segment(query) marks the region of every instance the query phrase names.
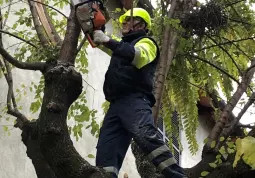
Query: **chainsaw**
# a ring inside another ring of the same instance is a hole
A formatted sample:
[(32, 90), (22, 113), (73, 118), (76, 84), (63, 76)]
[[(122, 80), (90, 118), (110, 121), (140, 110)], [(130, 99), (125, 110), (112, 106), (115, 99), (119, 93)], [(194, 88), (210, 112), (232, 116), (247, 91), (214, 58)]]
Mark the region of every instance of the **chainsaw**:
[(105, 9), (101, 0), (71, 0), (72, 4), (76, 11), (76, 16), (81, 27), (81, 28), (90, 44), (93, 48), (97, 47), (97, 46), (93, 41), (93, 32), (96, 30), (104, 30), (106, 22), (105, 15), (104, 17), (103, 13)]

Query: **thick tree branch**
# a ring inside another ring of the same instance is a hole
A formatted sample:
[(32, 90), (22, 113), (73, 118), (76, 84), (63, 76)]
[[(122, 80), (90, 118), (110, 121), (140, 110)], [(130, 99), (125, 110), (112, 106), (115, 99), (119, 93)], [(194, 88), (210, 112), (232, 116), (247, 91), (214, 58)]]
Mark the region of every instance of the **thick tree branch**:
[(251, 65), (251, 66), (247, 68), (246, 72), (248, 72), (255, 67), (255, 63), (254, 65)]
[(35, 4), (36, 3), (30, 0), (28, 0), (28, 3), (30, 7), (30, 9), (32, 16), (34, 24), (35, 29), (37, 33), (38, 37), (40, 41), (43, 46), (47, 46), (49, 44), (49, 40), (46, 38), (44, 29), (43, 28), (40, 23), (38, 15), (36, 9)]
[(4, 46), (0, 46), (0, 53), (3, 57), (3, 58), (16, 67), (21, 69), (32, 70), (38, 70), (42, 71), (46, 67), (46, 63), (40, 62), (30, 62), (32, 63), (27, 62), (23, 62), (19, 61), (10, 55), (3, 47)]
[[(208, 137), (208, 141), (206, 145), (207, 150), (211, 150), (211, 145), (213, 141), (215, 141), (217, 145), (218, 141), (218, 139), (221, 133), (225, 126), (229, 121), (228, 119), (232, 111), (236, 105), (243, 94), (247, 89), (251, 81), (255, 71), (255, 68), (252, 69), (244, 74), (242, 80), (241, 84), (238, 87), (236, 91), (233, 95), (228, 103), (224, 109), (219, 120), (216, 123), (214, 127)], [(250, 66), (255, 65), (255, 59), (253, 59)]]
[[(154, 94), (156, 99), (156, 102), (153, 108), (153, 112), (154, 122), (157, 123), (157, 118), (159, 114), (159, 110), (162, 97), (164, 89), (164, 83), (166, 79), (167, 73), (169, 69), (170, 66), (166, 64), (170, 64), (175, 54), (175, 52), (177, 41), (177, 32), (174, 33), (176, 34), (171, 33), (171, 28), (169, 23), (165, 27), (164, 31), (162, 47), (160, 60), (159, 61), (155, 78), (154, 90)], [(167, 15), (168, 18), (173, 18), (174, 14), (177, 4), (176, 0), (172, 0), (171, 7)], [(173, 46), (174, 51), (170, 50), (171, 46)]]
[(60, 46), (62, 45), (62, 40), (58, 33), (57, 32), (54, 26), (47, 10), (45, 5), (43, 5), (44, 15), (45, 13), (46, 18), (51, 30), (53, 37), (54, 35), (54, 39), (59, 47)]
[(20, 40), (34, 47), (35, 48), (37, 48), (37, 46), (32, 43), (31, 42), (20, 37), (16, 35), (9, 32), (8, 32), (1, 30), (0, 29), (0, 33), (2, 33), (7, 34)]
[(68, 19), (67, 28), (65, 36), (62, 47), (61, 46), (60, 55), (58, 61), (62, 63), (68, 63), (74, 65), (77, 52), (77, 48), (79, 35), (81, 31), (81, 30), (80, 26), (76, 17), (75, 10), (76, 9), (72, 8), (71, 11), (70, 15)]
[(3, 64), (1, 60), (0, 61), (0, 68), (1, 68), (3, 72), (8, 85), (7, 102), (7, 113), (17, 118), (17, 122), (15, 125), (15, 127), (17, 127), (21, 129), (23, 128), (23, 125), (29, 122), (27, 118), (17, 109), (17, 105), (15, 99), (13, 89), (13, 82), (11, 70), (8, 64), (8, 62), (5, 62), (5, 65)]
[(219, 149), (222, 145), (226, 139), (227, 139), (237, 126), (240, 120), (250, 106), (254, 103), (255, 99), (255, 92), (253, 92), (248, 101), (244, 106), (243, 108), (238, 115), (234, 120), (230, 122), (230, 126), (229, 127), (224, 129), (221, 134), (220, 137), (224, 137), (224, 140), (222, 142), (218, 142), (217, 147), (216, 145), (216, 150), (220, 150)]

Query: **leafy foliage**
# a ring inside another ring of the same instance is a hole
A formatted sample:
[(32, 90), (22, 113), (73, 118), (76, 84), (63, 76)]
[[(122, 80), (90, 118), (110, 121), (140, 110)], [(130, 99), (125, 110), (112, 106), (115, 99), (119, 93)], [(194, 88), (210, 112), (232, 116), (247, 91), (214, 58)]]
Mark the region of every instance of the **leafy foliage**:
[(237, 148), (234, 164), (233, 162), (233, 167), (236, 167), (237, 163), (242, 157), (243, 161), (253, 169), (255, 169), (255, 154), (254, 150), (255, 142), (255, 138), (253, 137), (246, 137), (242, 139), (240, 139), (240, 138), (236, 140), (236, 150)]
[[(239, 81), (243, 71), (247, 68), (254, 53), (255, 46), (254, 37), (254, 12), (249, 4), (243, 1), (232, 3), (226, 0), (217, 0), (206, 5), (198, 4), (198, 7), (189, 15), (187, 19), (164, 19), (164, 15), (165, 10), (158, 0), (159, 5), (155, 11), (153, 30), (156, 39), (161, 39), (160, 45), (163, 40), (162, 35), (162, 28), (165, 28), (159, 23), (160, 20), (171, 24), (172, 28), (176, 29), (179, 33), (178, 45), (175, 58), (170, 67), (165, 86), (166, 87), (163, 102), (163, 113), (165, 113), (165, 123), (168, 131), (172, 132), (170, 119), (171, 113), (175, 109), (181, 116), (185, 133), (188, 140), (190, 152), (194, 154), (197, 150), (198, 146), (196, 142), (195, 134), (198, 123), (197, 101), (199, 100), (198, 93), (199, 90), (211, 92), (214, 89), (222, 91), (228, 101), (232, 95), (234, 88), (232, 79)], [(202, 13), (201, 9), (206, 10), (206, 14), (220, 12), (223, 14), (213, 14), (216, 16), (202, 16), (198, 14)], [(214, 25), (220, 23), (216, 28), (207, 28), (208, 25)], [(202, 20), (194, 19), (197, 14), (197, 19), (201, 18), (206, 21), (199, 26)], [(199, 29), (203, 30), (203, 35), (198, 35)], [(217, 23), (211, 23), (210, 20), (217, 20)], [(195, 32), (193, 25), (198, 25)], [(215, 6), (216, 11), (213, 12), (212, 6)], [(217, 111), (215, 117), (219, 116)], [(220, 18), (213, 18), (219, 15)], [(221, 17), (224, 21), (220, 21)]]

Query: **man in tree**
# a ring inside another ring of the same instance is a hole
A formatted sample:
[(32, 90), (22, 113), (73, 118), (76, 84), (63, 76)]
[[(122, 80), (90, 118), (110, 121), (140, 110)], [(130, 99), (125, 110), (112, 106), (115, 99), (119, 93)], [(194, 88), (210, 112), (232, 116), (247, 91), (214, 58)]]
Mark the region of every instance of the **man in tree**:
[(151, 38), (147, 36), (148, 31), (151, 27), (151, 19), (149, 13), (143, 9), (139, 8), (133, 8), (133, 18), (131, 18), (131, 10), (128, 11), (118, 19), (122, 25), (122, 32), (123, 36), (121, 41), (114, 40), (107, 36), (100, 30), (94, 31), (94, 39), (95, 43), (103, 45), (112, 51), (111, 60), (108, 70), (105, 75), (104, 90), (105, 97), (110, 103), (109, 109), (104, 119), (100, 132), (97, 148), (96, 165), (102, 167), (115, 178), (117, 177), (126, 153), (132, 138), (134, 139), (139, 146), (157, 168), (164, 174), (166, 178), (181, 178), (185, 177), (182, 168), (178, 165), (169, 149), (161, 139), (155, 126), (151, 108), (155, 103), (155, 99), (153, 93), (153, 79), (159, 57), (159, 49), (155, 41)]

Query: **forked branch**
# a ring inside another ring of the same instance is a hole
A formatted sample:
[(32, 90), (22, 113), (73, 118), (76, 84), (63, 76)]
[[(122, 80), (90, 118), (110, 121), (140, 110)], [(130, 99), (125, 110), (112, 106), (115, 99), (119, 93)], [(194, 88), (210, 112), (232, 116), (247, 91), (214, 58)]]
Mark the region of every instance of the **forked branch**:
[[(255, 68), (253, 68), (248, 71), (249, 70), (246, 70), (242, 78), (242, 82), (241, 83), (237, 88), (236, 92), (233, 95), (224, 109), (219, 120), (216, 123), (214, 127), (208, 137), (208, 141), (206, 145), (207, 150), (211, 150), (211, 145), (213, 141), (217, 143), (218, 140), (220, 135), (225, 127), (225, 126), (229, 121), (228, 119), (231, 113), (236, 105), (243, 94), (247, 89), (251, 81), (255, 71)], [(251, 66), (255, 65), (255, 59), (253, 59), (251, 63)]]

